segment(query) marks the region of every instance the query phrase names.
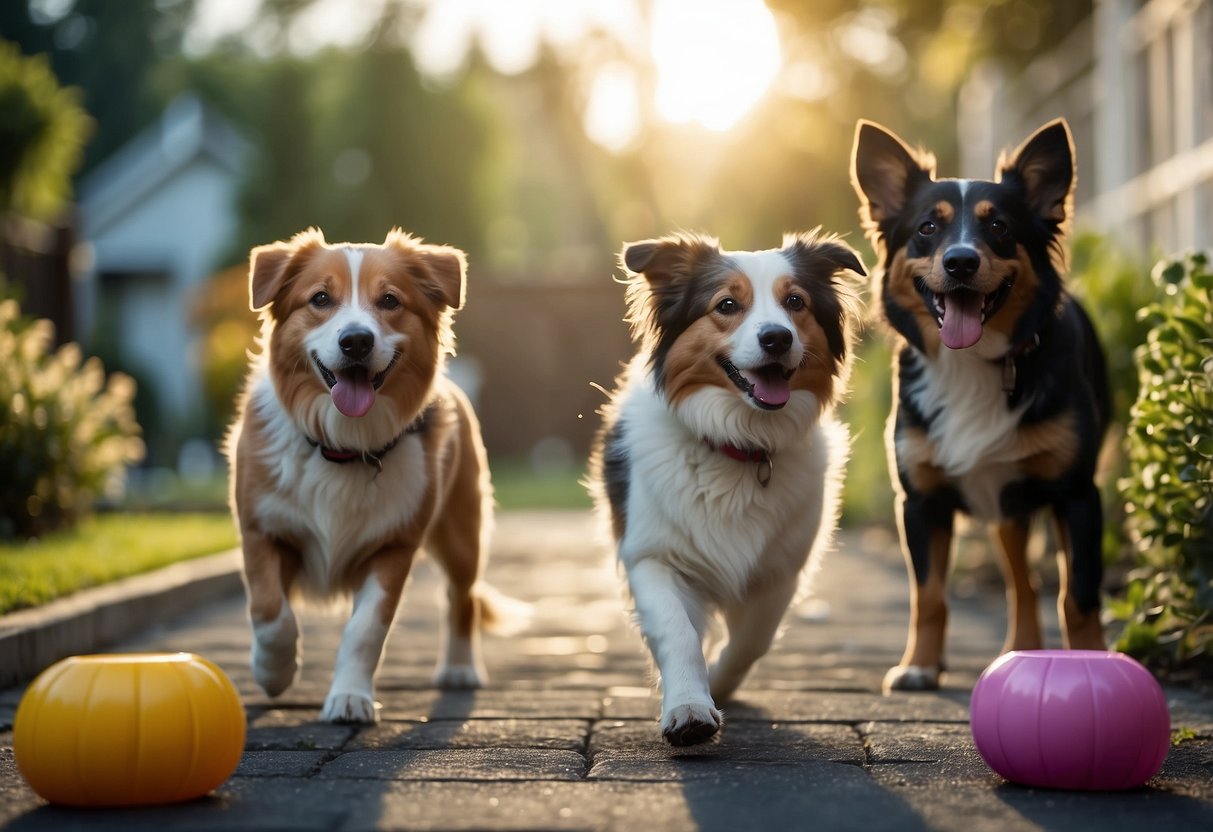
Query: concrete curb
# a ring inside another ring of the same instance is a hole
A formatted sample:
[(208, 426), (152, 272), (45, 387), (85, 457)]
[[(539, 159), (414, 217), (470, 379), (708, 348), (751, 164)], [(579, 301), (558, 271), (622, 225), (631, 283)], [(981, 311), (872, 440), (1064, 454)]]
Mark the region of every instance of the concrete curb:
[(0, 616), (0, 689), (27, 681), (49, 665), (68, 656), (97, 651), (146, 629), (150, 623), (175, 616), (213, 600), (241, 591), (240, 550), (233, 549), (225, 552), (182, 562), (106, 585), (81, 591), (43, 606)]

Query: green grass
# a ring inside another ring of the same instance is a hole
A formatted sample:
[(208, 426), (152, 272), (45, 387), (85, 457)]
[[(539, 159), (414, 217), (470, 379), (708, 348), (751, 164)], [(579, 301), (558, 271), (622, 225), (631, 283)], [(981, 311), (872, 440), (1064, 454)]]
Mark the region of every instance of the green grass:
[(579, 482), (585, 475), (584, 466), (564, 466), (544, 471), (537, 471), (525, 460), (493, 459), (490, 464), (495, 496), (500, 510), (553, 509), (587, 509), (591, 507), (591, 502), (585, 487)]
[[(127, 511), (99, 514), (85, 520), (77, 529), (23, 544), (0, 544), (0, 615), (55, 600), (73, 592), (236, 546), (238, 542), (232, 519), (226, 512), (172, 512), (173, 506), (222, 506), (223, 478), (217, 477), (214, 482), (190, 491), (167, 486), (136, 495), (126, 505)], [(587, 509), (592, 503), (580, 482), (585, 468), (574, 465), (536, 472), (526, 460), (493, 460), (492, 473), (496, 497), (501, 510), (551, 509)]]
[(97, 515), (87, 519), (75, 530), (51, 535), (27, 544), (0, 544), (0, 614), (45, 603), (84, 588), (99, 585), (186, 559), (214, 553), (237, 545), (237, 535), (230, 515), (217, 513), (177, 514), (173, 513), (143, 514), (114, 513)]

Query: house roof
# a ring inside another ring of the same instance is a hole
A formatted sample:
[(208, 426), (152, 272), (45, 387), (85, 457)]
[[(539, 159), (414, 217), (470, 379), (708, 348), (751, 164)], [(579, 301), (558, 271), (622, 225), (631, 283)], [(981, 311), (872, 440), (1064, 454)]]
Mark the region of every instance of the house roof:
[(85, 238), (94, 238), (182, 169), (201, 157), (209, 158), (236, 177), (240, 174), (249, 144), (227, 121), (210, 109), (195, 95), (185, 94), (173, 99), (158, 121), (137, 135), (99, 165), (80, 182), (77, 193)]

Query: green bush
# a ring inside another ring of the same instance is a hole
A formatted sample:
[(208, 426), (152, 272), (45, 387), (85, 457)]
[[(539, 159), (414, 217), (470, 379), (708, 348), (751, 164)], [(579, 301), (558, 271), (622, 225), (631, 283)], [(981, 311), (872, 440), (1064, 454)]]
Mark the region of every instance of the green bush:
[(0, 42), (0, 143), (0, 213), (11, 211), (29, 217), (45, 219), (56, 215), (70, 199), (72, 173), (78, 165), (92, 122), (79, 103), (79, 91), (60, 87), (46, 56), (25, 57), (15, 44)]
[(1181, 260), (1160, 263), (1151, 275), (1164, 296), (1142, 312), (1153, 327), (1136, 354), (1140, 387), (1126, 436), (1127, 475), (1120, 483), (1126, 502), (1126, 526), (1137, 553), (1137, 567), (1131, 574), (1125, 598), (1113, 606), (1113, 613), (1125, 623), (1117, 647), (1165, 671), (1213, 667), (1213, 272), (1205, 255), (1195, 253)]
[[(1111, 236), (1084, 231), (1077, 235), (1071, 248), (1071, 270), (1066, 284), (1083, 303), (1091, 318), (1106, 356), (1112, 403), (1111, 422), (1105, 444), (1107, 450), (1123, 448), (1131, 410), (1138, 392), (1136, 350), (1145, 340), (1151, 323), (1140, 312), (1156, 299), (1155, 287), (1149, 279), (1147, 261), (1131, 253)], [(1118, 485), (1129, 469), (1123, 453), (1104, 453), (1098, 474), (1105, 510), (1103, 553), (1105, 565), (1125, 564), (1133, 560), (1133, 551), (1123, 533), (1125, 518)]]
[(135, 388), (129, 377), (115, 373), (107, 380), (99, 359), (84, 360), (76, 344), (67, 344), (52, 352), (53, 328), (49, 321), (23, 317), (15, 300), (0, 300), (0, 535), (0, 539), (24, 539), (66, 526), (88, 511), (99, 496), (115, 496), (125, 466), (142, 459), (143, 447), (132, 405)]

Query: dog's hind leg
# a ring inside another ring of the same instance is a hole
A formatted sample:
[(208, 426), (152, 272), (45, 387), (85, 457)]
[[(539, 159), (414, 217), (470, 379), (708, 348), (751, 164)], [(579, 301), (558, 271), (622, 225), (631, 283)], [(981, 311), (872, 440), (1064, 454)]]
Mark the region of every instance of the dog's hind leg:
[(1028, 562), (1027, 551), (1030, 532), (1029, 517), (1023, 516), (1000, 522), (994, 529), (1002, 556), (1000, 561), (1005, 579), (1008, 611), (1008, 628), (1002, 651), (1041, 649), (1042, 644), (1037, 595)]
[(911, 620), (905, 651), (899, 664), (886, 673), (883, 683), (883, 690), (933, 690), (939, 687), (943, 664), (946, 629), (948, 615), (946, 589), (953, 529), (953, 511), (929, 504), (923, 497), (899, 496), (900, 530), (908, 567), (911, 574), (910, 591)]
[(706, 618), (704, 610), (679, 576), (667, 566), (652, 557), (626, 563), (638, 624), (659, 670), (663, 696), (661, 727), (663, 736), (671, 745), (684, 746), (705, 742), (717, 733), (723, 721), (709, 691), (707, 667), (703, 654), (703, 635)]
[(330, 722), (371, 723), (377, 721), (373, 688), (374, 678), (382, 658), (384, 645), (394, 619), (405, 581), (415, 553), (415, 547), (405, 546), (382, 549), (371, 561), (366, 574), (354, 595), (353, 611), (344, 629), (338, 652), (332, 684), (321, 713), (321, 719)]
[(1057, 605), (1066, 648), (1101, 650), (1106, 649), (1100, 619), (1100, 592), (1103, 572), (1102, 553), (1102, 507), (1098, 490), (1091, 482), (1074, 498), (1055, 507), (1056, 529), (1060, 545), (1058, 556), (1060, 591)]
[(480, 637), (484, 612), (478, 584), (487, 548), (486, 530), (491, 521), (491, 503), (481, 495), (487, 492), (487, 484), (477, 485), (478, 472), (460, 467), (445, 506), (429, 534), (428, 547), (447, 577), (447, 625), (444, 630), (444, 645), (434, 677), (435, 686), (446, 689), (469, 689), (481, 687), (488, 679), (480, 655)]
[(752, 593), (738, 603), (726, 609), (724, 614), (728, 639), (710, 670), (709, 677), (711, 694), (717, 705), (727, 701), (739, 686), (754, 663), (768, 652), (788, 606), (797, 589), (797, 581), (790, 580), (781, 582)]

